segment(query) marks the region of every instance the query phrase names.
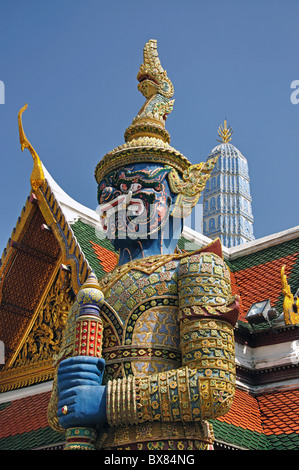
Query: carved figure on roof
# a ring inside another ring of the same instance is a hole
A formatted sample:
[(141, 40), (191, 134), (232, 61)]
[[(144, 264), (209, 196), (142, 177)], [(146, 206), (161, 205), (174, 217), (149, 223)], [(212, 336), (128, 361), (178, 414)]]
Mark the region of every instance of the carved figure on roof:
[(284, 316), (286, 324), (299, 324), (299, 297), (292, 294), (290, 286), (287, 281), (287, 277), (285, 273), (285, 265), (283, 265), (281, 269), (281, 274), (282, 292), (284, 297), (283, 306)]
[(107, 236), (119, 251), (119, 262), (117, 267), (98, 281), (98, 287), (105, 297), (102, 306), (96, 307), (89, 298), (84, 308), (98, 308), (103, 322), (102, 357), (75, 356), (76, 332), (76, 319), (80, 318), (82, 299), (78, 298), (69, 314), (61, 350), (57, 358), (58, 372), (49, 409), (49, 422), (54, 429), (67, 430), (68, 448), (135, 449), (161, 450), (172, 449), (206, 449), (213, 444), (213, 432), (208, 420), (225, 414), (233, 402), (235, 385), (234, 340), (233, 331), (238, 315), (238, 299), (231, 295), (230, 272), (223, 259), (219, 239), (195, 253), (180, 252), (175, 248), (182, 231), (184, 216), (188, 215), (197, 201), (216, 160), (194, 166), (179, 152), (169, 146), (166, 134), (162, 132), (161, 119), (170, 108), (161, 106), (158, 118), (155, 111), (149, 119), (148, 109), (154, 109), (151, 98), (168, 93), (165, 99), (173, 95), (173, 88), (156, 55), (156, 41), (149, 41), (144, 48), (144, 63), (139, 70), (140, 89), (148, 99), (138, 116), (144, 121), (141, 127), (136, 119), (127, 135), (127, 142), (106, 155), (96, 168), (100, 219), (102, 223), (101, 236)]

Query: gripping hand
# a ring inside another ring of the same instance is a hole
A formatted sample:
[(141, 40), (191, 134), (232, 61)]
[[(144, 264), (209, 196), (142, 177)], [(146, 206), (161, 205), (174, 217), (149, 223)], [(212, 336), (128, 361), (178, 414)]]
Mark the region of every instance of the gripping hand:
[(85, 356), (77, 356), (65, 360), (60, 363), (58, 370), (58, 386), (59, 396), (58, 411), (59, 423), (62, 428), (66, 429), (79, 426), (92, 426), (104, 424), (107, 420), (106, 415), (106, 387), (101, 385), (104, 371), (105, 361), (100, 358)]

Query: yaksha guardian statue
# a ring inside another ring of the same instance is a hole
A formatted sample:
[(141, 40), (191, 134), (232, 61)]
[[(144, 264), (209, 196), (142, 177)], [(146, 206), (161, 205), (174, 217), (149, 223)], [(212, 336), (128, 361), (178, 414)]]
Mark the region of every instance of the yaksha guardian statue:
[[(97, 166), (95, 174), (98, 185), (98, 198), (102, 232), (111, 240), (119, 254), (118, 266), (98, 281), (92, 279), (84, 286), (70, 312), (59, 357), (57, 359), (57, 374), (49, 408), (49, 422), (54, 429), (67, 430), (67, 448), (130, 449), (207, 449), (213, 445), (213, 431), (209, 420), (224, 415), (233, 403), (235, 385), (235, 365), (233, 329), (238, 317), (238, 299), (231, 295), (230, 272), (223, 259), (219, 239), (196, 252), (180, 252), (176, 247), (182, 232), (183, 220), (196, 204), (217, 159), (209, 159), (207, 163), (193, 165), (179, 152), (169, 145), (170, 139), (165, 127), (166, 118), (173, 106), (173, 86), (158, 58), (156, 41), (151, 40), (144, 46), (144, 59), (137, 76), (139, 89), (146, 98), (146, 102), (125, 133), (125, 143), (107, 154)], [(86, 355), (86, 336), (80, 336), (80, 347), (75, 354), (76, 344), (79, 340), (76, 331), (92, 331), (94, 342), (95, 330), (103, 331), (103, 337), (101, 353)], [(76, 326), (83, 308), (88, 317), (96, 308), (101, 318), (102, 326), (95, 322)]]

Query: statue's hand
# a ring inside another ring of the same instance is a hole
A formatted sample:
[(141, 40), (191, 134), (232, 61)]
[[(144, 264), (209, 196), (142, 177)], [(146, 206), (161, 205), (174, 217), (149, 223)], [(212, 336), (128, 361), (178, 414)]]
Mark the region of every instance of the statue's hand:
[(58, 414), (60, 426), (65, 429), (78, 426), (91, 426), (103, 424), (107, 421), (106, 416), (106, 386), (101, 386), (105, 363), (103, 359), (85, 356), (77, 356), (62, 361), (58, 369), (58, 389), (59, 393)]

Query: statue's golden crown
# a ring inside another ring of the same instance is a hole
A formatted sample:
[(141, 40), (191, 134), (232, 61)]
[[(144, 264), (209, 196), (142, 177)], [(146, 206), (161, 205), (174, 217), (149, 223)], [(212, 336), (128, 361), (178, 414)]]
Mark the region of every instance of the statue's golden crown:
[(172, 191), (178, 194), (176, 208), (173, 212), (174, 216), (179, 217), (188, 215), (197, 202), (215, 164), (217, 157), (208, 160), (208, 162), (192, 165), (184, 155), (169, 145), (170, 137), (165, 127), (167, 115), (172, 111), (174, 100), (170, 100), (174, 91), (172, 83), (168, 77), (166, 72), (162, 67), (157, 52), (157, 40), (151, 40), (146, 43), (143, 52), (143, 63), (140, 67), (137, 77), (139, 82), (138, 88), (147, 99), (130, 126), (125, 131), (125, 143), (117, 147), (105, 155), (95, 168), (95, 177), (98, 184), (111, 171), (131, 164), (142, 163), (153, 163), (170, 167), (169, 181)]

